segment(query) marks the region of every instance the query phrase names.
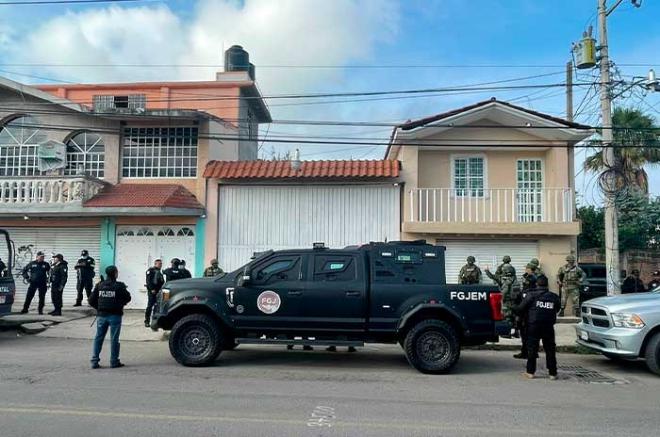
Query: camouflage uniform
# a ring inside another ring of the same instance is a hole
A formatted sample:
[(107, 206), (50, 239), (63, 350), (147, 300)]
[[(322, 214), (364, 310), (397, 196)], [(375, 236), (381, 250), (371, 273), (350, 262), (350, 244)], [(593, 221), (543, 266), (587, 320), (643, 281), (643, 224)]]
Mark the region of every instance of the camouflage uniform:
[(514, 267), (510, 264), (511, 259), (508, 255), (503, 257), (502, 262), (497, 268), (495, 274), (492, 273), (488, 270), (485, 271), (487, 276), (495, 282), (499, 287), (503, 297), (502, 307), (505, 317), (513, 326), (515, 321), (515, 316), (512, 311), (513, 301), (513, 286), (516, 281), (516, 272)]
[(219, 267), (217, 259), (213, 259), (212, 261), (211, 259), (211, 266), (207, 267), (204, 271), (203, 277), (214, 277), (224, 272), (223, 271), (220, 267)]
[(459, 284), (476, 284), (480, 283), (481, 279), (481, 271), (478, 266), (474, 265), (475, 259), (473, 256), (468, 256), (467, 260), (467, 264), (462, 267), (459, 273)]
[(572, 296), (574, 313), (575, 317), (579, 315), (579, 298), (580, 286), (586, 275), (582, 269), (575, 263), (575, 257), (571, 255), (566, 257), (567, 264), (561, 267), (558, 272), (557, 278), (558, 278), (557, 282), (562, 291), (561, 306), (561, 312), (563, 315), (569, 295)]

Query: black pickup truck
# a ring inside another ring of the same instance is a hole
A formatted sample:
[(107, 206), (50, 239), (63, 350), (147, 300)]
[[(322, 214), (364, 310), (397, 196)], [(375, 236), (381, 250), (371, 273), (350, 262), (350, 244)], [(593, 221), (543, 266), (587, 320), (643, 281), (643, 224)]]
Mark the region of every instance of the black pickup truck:
[(446, 285), (444, 258), (445, 248), (417, 241), (376, 243), (336, 250), (323, 248), (263, 252), (241, 269), (214, 278), (188, 279), (168, 282), (160, 292), (151, 323), (152, 329), (172, 330), (169, 340), (170, 352), (179, 363), (188, 366), (208, 365), (216, 359), (222, 350), (231, 350), (239, 344), (256, 344), (361, 346), (365, 343), (400, 343), (412, 367), (424, 373), (446, 373), (457, 363), (462, 346), (483, 344), (509, 332), (509, 325), (503, 318), (501, 307), (502, 295), (494, 285)]

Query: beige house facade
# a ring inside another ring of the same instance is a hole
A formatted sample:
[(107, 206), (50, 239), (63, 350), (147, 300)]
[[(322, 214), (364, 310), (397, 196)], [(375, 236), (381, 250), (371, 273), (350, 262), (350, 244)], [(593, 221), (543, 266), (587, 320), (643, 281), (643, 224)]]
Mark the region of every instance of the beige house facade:
[(580, 232), (580, 224), (575, 215), (574, 145), (593, 134), (589, 127), (492, 99), (449, 112), (406, 123), (395, 128), (386, 158), (401, 160), (403, 185), (401, 239), (423, 239), (430, 243), (446, 245), (447, 279), (454, 282), (468, 255), (474, 255), (482, 269), (488, 265), (493, 271), (504, 255), (510, 255), (519, 276), (524, 272), (524, 267), (531, 258), (538, 258), (553, 287), (556, 273), (568, 254), (576, 254), (576, 237)]

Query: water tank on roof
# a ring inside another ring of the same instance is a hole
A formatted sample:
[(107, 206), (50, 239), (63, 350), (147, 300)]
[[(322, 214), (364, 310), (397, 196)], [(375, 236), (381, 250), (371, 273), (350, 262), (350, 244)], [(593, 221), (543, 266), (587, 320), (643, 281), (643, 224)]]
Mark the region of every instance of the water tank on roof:
[(249, 56), (248, 52), (243, 49), (241, 45), (232, 45), (229, 49), (225, 51), (225, 72), (238, 71), (249, 71), (250, 62), (249, 61)]

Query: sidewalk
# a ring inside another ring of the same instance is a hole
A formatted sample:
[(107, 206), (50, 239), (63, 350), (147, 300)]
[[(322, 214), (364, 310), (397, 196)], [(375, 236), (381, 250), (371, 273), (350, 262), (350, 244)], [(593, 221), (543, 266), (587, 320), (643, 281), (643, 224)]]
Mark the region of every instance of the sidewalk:
[(70, 322), (87, 318), (94, 314), (93, 309), (89, 308), (81, 307), (74, 310), (63, 310), (62, 316), (53, 316), (46, 314), (53, 309), (46, 307), (44, 310), (45, 315), (40, 315), (34, 310), (27, 314), (14, 313), (0, 317), (0, 328), (9, 329), (19, 329), (24, 332), (30, 334), (34, 334), (43, 331), (48, 328), (55, 325)]
[[(92, 340), (96, 332), (96, 326), (93, 312), (92, 314), (84, 317), (49, 327), (48, 329), (38, 334), (39, 337), (73, 339), (81, 339)], [(144, 310), (125, 310), (122, 324), (121, 341), (135, 341), (139, 342), (150, 341), (161, 341), (165, 339), (164, 331), (155, 332), (144, 326)]]

